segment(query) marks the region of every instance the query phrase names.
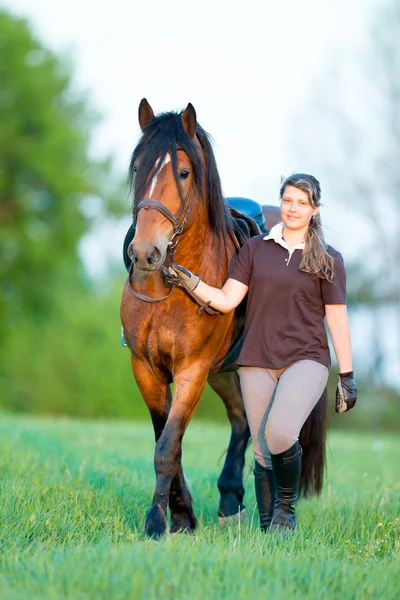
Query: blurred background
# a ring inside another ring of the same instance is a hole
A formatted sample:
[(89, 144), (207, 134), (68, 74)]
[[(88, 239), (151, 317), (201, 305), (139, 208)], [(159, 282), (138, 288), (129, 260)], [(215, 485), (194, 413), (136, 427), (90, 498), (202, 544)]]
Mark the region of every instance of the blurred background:
[[(0, 288), (0, 407), (3, 411), (94, 417), (147, 418), (147, 411), (131, 375), (129, 351), (119, 346), (119, 302), (125, 278), (121, 248), (132, 210), (125, 179), (131, 153), (139, 137), (137, 110), (141, 98), (146, 97), (156, 112), (184, 109), (189, 101), (195, 106), (200, 124), (212, 135), (225, 196), (247, 196), (263, 204), (277, 204), (281, 177), (296, 171), (313, 173), (321, 182), (324, 205), (322, 215), (327, 241), (343, 253), (348, 271), (349, 310), (354, 352), (354, 367), (360, 392), (357, 408), (344, 417), (335, 415), (333, 398), (337, 368), (331, 370), (330, 426), (378, 430), (400, 430), (400, 3), (396, 0), (304, 0), (203, 1), (199, 3), (154, 0), (150, 3), (119, 0), (103, 5), (93, 1), (5, 0), (0, 9)], [(207, 388), (194, 418), (225, 419), (222, 402)]]

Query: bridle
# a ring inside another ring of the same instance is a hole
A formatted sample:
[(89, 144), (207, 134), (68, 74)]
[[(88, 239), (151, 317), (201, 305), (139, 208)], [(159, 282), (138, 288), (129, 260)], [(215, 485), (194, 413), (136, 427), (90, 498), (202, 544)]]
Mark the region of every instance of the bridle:
[[(159, 212), (172, 224), (174, 231), (168, 243), (166, 258), (167, 264), (163, 263), (162, 267), (175, 265), (174, 260), (177, 247), (180, 237), (184, 232), (191, 213), (193, 202), (193, 193), (194, 187), (192, 183), (186, 199), (177, 215), (173, 215), (165, 206), (156, 200), (150, 199), (145, 199), (138, 203), (133, 212), (133, 223), (135, 228), (137, 222), (138, 214), (141, 209), (153, 209)], [(136, 298), (148, 303), (157, 303), (168, 299), (179, 284), (200, 307), (197, 312), (198, 315), (203, 311), (210, 315), (216, 315), (221, 314), (209, 306), (210, 302), (204, 302), (198, 299), (190, 288), (181, 280), (171, 284), (171, 289), (168, 294), (160, 298), (152, 298), (137, 292), (132, 288), (131, 280), (134, 264), (132, 260), (127, 279), (127, 286), (130, 293)]]
[[(193, 191), (193, 185), (191, 185), (188, 195), (180, 210), (176, 216), (171, 213), (168, 208), (156, 200), (152, 199), (145, 199), (138, 203), (133, 212), (133, 221), (135, 228), (137, 222), (138, 214), (141, 209), (153, 209), (159, 212), (172, 224), (174, 231), (168, 243), (167, 256), (169, 266), (173, 266), (176, 251), (179, 240), (186, 227), (192, 209)], [(127, 281), (127, 286), (131, 294), (135, 297), (149, 303), (155, 303), (160, 302), (169, 298), (178, 284), (173, 284), (171, 290), (166, 296), (159, 298), (152, 298), (134, 291), (130, 281), (134, 265), (132, 261), (129, 271)], [(182, 221), (179, 223), (182, 213), (183, 215)]]

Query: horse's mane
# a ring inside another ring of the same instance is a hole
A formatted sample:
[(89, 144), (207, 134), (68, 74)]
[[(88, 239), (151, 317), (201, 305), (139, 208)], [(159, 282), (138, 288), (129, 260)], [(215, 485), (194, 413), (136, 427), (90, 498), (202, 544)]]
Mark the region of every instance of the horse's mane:
[[(211, 136), (197, 123), (196, 135), (202, 147), (205, 157), (205, 173), (198, 147), (194, 141), (187, 133), (182, 124), (182, 113), (168, 112), (154, 117), (145, 129), (132, 155), (129, 168), (129, 182), (131, 191), (134, 195), (133, 210), (137, 202), (142, 199), (146, 189), (162, 164), (167, 153), (171, 154), (173, 172), (182, 203), (184, 201), (177, 169), (177, 149), (181, 149), (186, 152), (192, 164), (193, 170), (193, 182), (200, 196), (206, 198), (209, 221), (211, 229), (216, 236), (226, 236), (226, 233), (232, 231), (233, 225), (228, 206), (223, 197), (220, 179), (211, 143)], [(138, 158), (140, 158), (140, 168), (136, 177), (134, 165)], [(154, 166), (159, 156), (158, 168), (154, 171)], [(202, 188), (205, 180), (206, 189)]]

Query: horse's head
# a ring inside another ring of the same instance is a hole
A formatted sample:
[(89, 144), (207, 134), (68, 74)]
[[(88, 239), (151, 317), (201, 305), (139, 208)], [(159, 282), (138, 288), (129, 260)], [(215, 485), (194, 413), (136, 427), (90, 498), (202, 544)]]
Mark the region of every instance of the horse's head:
[(128, 252), (136, 268), (143, 271), (154, 271), (160, 268), (166, 259), (168, 248), (172, 249), (182, 233), (191, 226), (197, 211), (197, 205), (202, 193), (204, 174), (204, 156), (201, 145), (196, 135), (197, 123), (195, 109), (190, 103), (182, 113), (168, 113), (155, 117), (152, 108), (144, 98), (139, 105), (139, 122), (143, 135), (132, 156), (130, 167), (130, 180), (134, 195), (134, 204), (133, 215), (136, 222), (136, 232)]

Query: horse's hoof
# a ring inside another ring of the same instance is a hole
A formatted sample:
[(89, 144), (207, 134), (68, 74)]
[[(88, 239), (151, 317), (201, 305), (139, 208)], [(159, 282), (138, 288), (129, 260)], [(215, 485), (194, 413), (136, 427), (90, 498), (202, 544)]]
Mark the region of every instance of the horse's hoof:
[(169, 533), (170, 536), (173, 536), (181, 534), (190, 534), (194, 533), (194, 530), (189, 527), (183, 527), (181, 526), (177, 527), (173, 527), (171, 526)]
[(219, 525), (224, 526), (233, 526), (239, 524), (243, 525), (247, 523), (247, 512), (245, 508), (232, 515), (228, 516), (218, 516)]
[(160, 505), (153, 505), (149, 511), (146, 520), (145, 527), (146, 535), (150, 538), (157, 540), (164, 535), (167, 528), (167, 518), (165, 512)]
[(184, 514), (176, 515), (171, 518), (170, 531), (171, 534), (182, 533), (192, 533), (196, 529), (197, 525), (197, 520), (193, 513), (191, 514)]

